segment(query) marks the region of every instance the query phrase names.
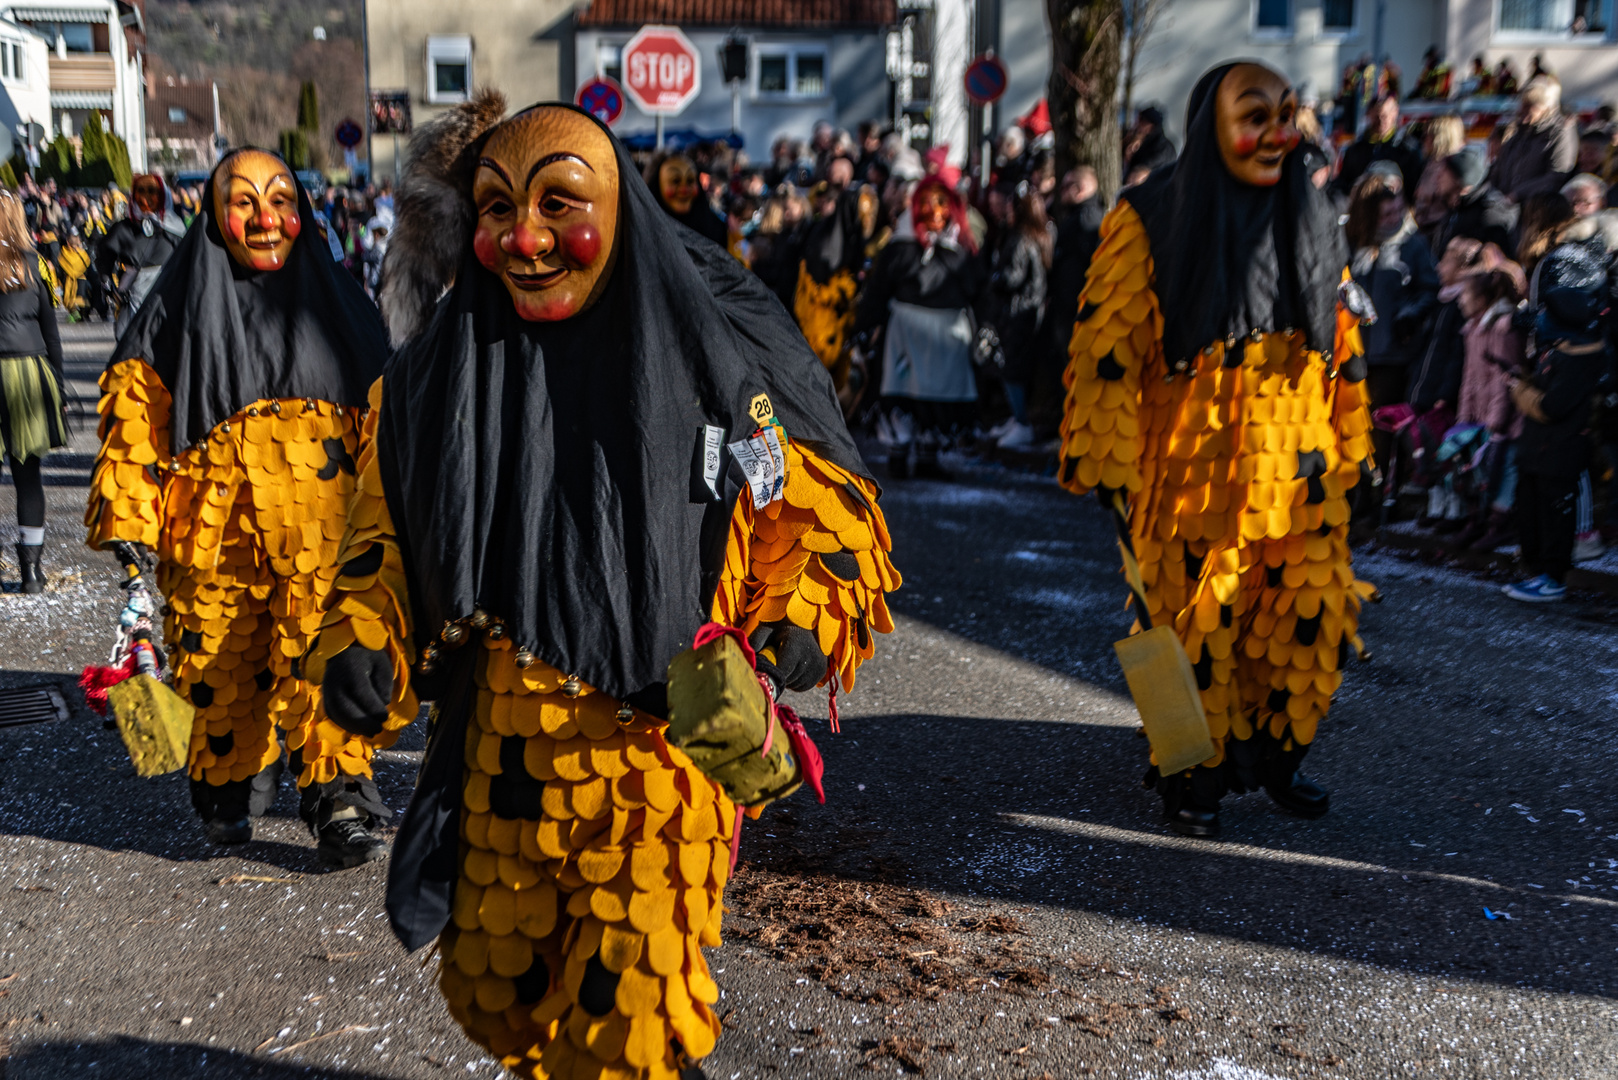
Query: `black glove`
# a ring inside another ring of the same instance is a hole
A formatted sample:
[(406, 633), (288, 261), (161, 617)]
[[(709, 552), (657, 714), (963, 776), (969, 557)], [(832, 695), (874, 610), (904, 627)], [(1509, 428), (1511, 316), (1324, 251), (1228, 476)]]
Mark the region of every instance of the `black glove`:
[(385, 651), (367, 649), (355, 642), (328, 660), (321, 684), (326, 715), (335, 723), (351, 734), (373, 738), (382, 731), (393, 692), (392, 662)]
[[(774, 680), (778, 687), (800, 692), (811, 690), (826, 674), (830, 659), (819, 649), (817, 634), (784, 620), (780, 622), (760, 626), (752, 636), (752, 643), (758, 652), (757, 670)], [(776, 659), (772, 663), (762, 653), (768, 648)]]
[(141, 572), (150, 572), (156, 568), (157, 562), (155, 555), (143, 543), (118, 540), (109, 542), (106, 547), (125, 568), (133, 566)]

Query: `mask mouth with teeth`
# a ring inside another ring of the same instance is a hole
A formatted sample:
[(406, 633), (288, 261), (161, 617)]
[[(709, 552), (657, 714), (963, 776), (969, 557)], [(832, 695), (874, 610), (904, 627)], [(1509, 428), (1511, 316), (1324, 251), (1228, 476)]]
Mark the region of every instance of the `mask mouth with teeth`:
[(230, 156), (217, 167), (214, 176), (214, 212), (225, 248), (237, 264), (255, 271), (276, 271), (285, 266), (302, 228), (298, 205), (297, 182), (287, 165), (277, 157), (262, 150), (242, 150)]
[(474, 162), (472, 193), (477, 215), (472, 248), (479, 262), (505, 284), (520, 318), (533, 322), (555, 322), (581, 313), (595, 301), (608, 278), (615, 259), (620, 178), (615, 152), (608, 136), (584, 115), (569, 109), (535, 107), (495, 128)]

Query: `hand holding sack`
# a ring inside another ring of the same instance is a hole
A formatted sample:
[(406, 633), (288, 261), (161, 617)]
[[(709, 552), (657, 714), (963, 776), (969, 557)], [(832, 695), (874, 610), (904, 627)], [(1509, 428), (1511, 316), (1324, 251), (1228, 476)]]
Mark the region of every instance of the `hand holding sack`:
[(735, 803), (748, 807), (762, 806), (792, 793), (803, 783), (804, 773), (786, 730), (782, 725), (738, 633), (710, 626), (697, 636), (697, 645), (675, 657), (668, 666), (669, 724), (665, 738), (687, 754), (701, 771), (718, 783)]

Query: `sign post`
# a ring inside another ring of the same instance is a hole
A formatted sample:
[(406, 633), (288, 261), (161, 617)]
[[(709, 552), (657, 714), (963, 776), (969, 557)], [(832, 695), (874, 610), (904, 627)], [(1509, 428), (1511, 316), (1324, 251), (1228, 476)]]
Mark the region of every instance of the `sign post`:
[(1008, 72), (1003, 62), (997, 58), (992, 49), (974, 59), (967, 67), (963, 79), (965, 91), (969, 100), (982, 111), (982, 147), (980, 153), (980, 182), (986, 185), (991, 171), (992, 156), (990, 115), (987, 109), (1006, 92), (1009, 79)]
[(621, 55), (625, 91), (638, 108), (656, 118), (657, 145), (660, 150), (664, 145), (664, 117), (682, 113), (701, 91), (700, 54), (678, 27), (659, 25), (642, 26), (625, 46)]

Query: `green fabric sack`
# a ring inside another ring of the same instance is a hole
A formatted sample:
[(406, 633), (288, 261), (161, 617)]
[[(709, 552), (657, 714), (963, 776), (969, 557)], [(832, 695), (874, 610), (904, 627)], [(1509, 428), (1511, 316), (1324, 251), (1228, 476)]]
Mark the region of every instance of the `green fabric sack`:
[[(668, 742), (684, 751), (703, 773), (718, 783), (733, 801), (744, 806), (760, 806), (790, 794), (802, 784), (801, 767), (792, 753), (788, 736), (770, 710), (768, 698), (739, 644), (728, 634), (675, 657), (668, 667), (667, 691), (669, 711)], [(771, 733), (768, 752), (763, 752), (767, 730)]]
[(0, 399), (3, 403), (6, 419), (2, 441), (4, 451), (20, 462), (43, 456), (54, 448), (65, 446), (67, 441), (61, 394), (54, 371), (43, 357), (0, 357)]

